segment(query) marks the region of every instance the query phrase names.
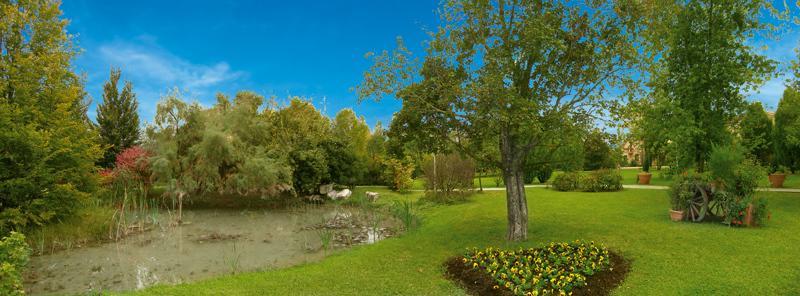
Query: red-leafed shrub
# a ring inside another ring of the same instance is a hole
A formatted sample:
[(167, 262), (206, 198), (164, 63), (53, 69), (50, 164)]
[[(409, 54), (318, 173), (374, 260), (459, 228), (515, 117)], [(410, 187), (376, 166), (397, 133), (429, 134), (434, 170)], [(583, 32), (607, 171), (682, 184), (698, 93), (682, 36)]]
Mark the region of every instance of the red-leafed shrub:
[(124, 150), (119, 154), (117, 155), (115, 165), (115, 170), (126, 170), (130, 172), (135, 172), (140, 175), (149, 174), (150, 168), (149, 158), (153, 155), (149, 151), (139, 146), (134, 146)]

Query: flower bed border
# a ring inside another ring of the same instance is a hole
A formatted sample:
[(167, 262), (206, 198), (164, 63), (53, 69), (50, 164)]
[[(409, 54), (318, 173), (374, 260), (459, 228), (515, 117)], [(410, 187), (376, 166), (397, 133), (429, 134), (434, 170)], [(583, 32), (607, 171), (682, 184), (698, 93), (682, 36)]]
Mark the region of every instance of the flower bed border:
[[(444, 263), (447, 278), (455, 282), (460, 286), (465, 289), (468, 294), (473, 295), (486, 295), (509, 296), (513, 295), (512, 291), (504, 288), (496, 289), (492, 289), (496, 283), (489, 275), (480, 270), (470, 268), (463, 263), (463, 256), (457, 256), (449, 259)], [(612, 291), (622, 283), (630, 269), (630, 262), (613, 251), (609, 251), (609, 257), (612, 269), (602, 271), (592, 276), (587, 277), (586, 286), (574, 289), (572, 295), (610, 295)]]

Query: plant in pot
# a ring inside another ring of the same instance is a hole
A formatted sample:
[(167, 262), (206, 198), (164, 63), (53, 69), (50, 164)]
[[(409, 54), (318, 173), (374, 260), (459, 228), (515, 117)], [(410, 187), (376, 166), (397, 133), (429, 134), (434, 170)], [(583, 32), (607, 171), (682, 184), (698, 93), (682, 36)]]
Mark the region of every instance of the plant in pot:
[(644, 160), (642, 168), (642, 172), (639, 172), (637, 176), (638, 181), (637, 183), (641, 185), (649, 185), (652, 177), (652, 175), (649, 171), (651, 165), (651, 161), (649, 157), (650, 156), (645, 156), (645, 160)]
[(784, 166), (774, 166), (772, 171), (769, 175), (768, 177), (772, 188), (782, 188), (789, 170)]
[(668, 191), (671, 207), (669, 211), (671, 220), (677, 222), (685, 219), (685, 211), (688, 206), (688, 204), (694, 195), (694, 189), (699, 179), (693, 174), (680, 174), (673, 183)]

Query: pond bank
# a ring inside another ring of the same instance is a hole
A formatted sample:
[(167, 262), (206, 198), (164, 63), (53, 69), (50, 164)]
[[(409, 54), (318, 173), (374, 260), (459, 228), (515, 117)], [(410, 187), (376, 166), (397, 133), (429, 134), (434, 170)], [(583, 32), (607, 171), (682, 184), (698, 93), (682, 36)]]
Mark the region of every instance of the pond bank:
[[(196, 281), (226, 274), (279, 268), (317, 261), (330, 253), (327, 249), (377, 241), (390, 234), (391, 222), (387, 219), (371, 220), (372, 215), (362, 209), (330, 205), (306, 205), (283, 210), (188, 210), (184, 212), (184, 224), (180, 226), (155, 226), (152, 230), (115, 242), (63, 251), (31, 258), (25, 277), (25, 288), (30, 294), (67, 293), (83, 293), (89, 291), (118, 291), (139, 289), (156, 284), (173, 284)], [(336, 222), (336, 230), (328, 227), (332, 220)], [(370, 239), (359, 240), (362, 236)]]

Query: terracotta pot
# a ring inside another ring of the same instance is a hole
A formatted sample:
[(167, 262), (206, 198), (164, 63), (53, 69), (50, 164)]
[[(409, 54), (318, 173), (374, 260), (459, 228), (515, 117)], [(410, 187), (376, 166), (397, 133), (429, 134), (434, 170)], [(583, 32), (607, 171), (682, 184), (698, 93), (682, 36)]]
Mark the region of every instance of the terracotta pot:
[(748, 226), (749, 227), (757, 226), (755, 218), (753, 214), (754, 214), (753, 205), (749, 203), (745, 213), (744, 221), (744, 225)]
[(676, 222), (681, 221), (684, 219), (684, 211), (680, 211), (670, 210), (670, 216), (671, 220)]
[(641, 172), (637, 174), (638, 178), (638, 184), (643, 185), (649, 185), (652, 177), (652, 174), (647, 172)]
[(782, 188), (784, 182), (786, 178), (786, 174), (780, 173), (774, 173), (769, 175), (769, 179), (772, 188)]

